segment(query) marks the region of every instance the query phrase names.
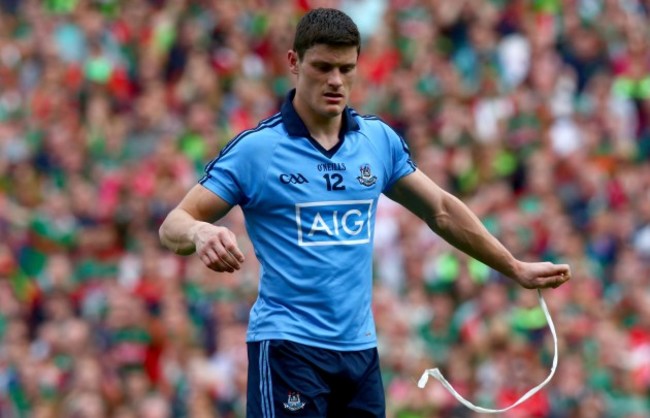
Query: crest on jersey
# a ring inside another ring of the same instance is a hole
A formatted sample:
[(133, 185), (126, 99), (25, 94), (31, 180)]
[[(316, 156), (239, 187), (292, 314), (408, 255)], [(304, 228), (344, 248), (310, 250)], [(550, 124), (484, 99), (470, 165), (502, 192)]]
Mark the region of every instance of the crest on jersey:
[(289, 392), (288, 398), (287, 402), (283, 403), (285, 409), (286, 409), (293, 412), (301, 409), (305, 407), (305, 402), (302, 402), (300, 398), (300, 394), (297, 392)]
[(360, 167), (360, 174), (357, 178), (360, 183), (361, 184), (367, 187), (369, 187), (375, 184), (378, 178), (372, 174), (371, 169), (369, 164), (365, 164)]

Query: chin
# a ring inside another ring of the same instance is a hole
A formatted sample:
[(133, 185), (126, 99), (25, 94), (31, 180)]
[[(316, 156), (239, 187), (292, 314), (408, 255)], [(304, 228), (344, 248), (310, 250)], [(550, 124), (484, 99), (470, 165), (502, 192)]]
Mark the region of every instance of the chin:
[(341, 109), (332, 110), (332, 109), (323, 110), (322, 115), (327, 117), (332, 118), (340, 116), (343, 112), (343, 111), (342, 107)]
[(343, 112), (345, 108), (345, 104), (341, 104), (343, 105), (326, 105), (323, 109), (323, 114), (325, 114), (329, 116), (337, 116), (343, 113)]

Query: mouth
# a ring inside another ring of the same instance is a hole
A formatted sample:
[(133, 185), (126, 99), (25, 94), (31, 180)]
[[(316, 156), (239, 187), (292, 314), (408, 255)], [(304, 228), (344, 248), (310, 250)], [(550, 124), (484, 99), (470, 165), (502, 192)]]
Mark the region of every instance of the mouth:
[(344, 95), (340, 93), (327, 92), (323, 94), (325, 98), (328, 103), (337, 103), (343, 100), (345, 97)]

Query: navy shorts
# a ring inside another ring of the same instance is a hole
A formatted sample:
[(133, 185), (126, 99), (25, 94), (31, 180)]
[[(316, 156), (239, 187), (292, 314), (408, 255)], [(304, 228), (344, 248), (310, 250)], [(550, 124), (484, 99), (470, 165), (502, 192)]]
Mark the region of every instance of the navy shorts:
[(326, 418), (385, 418), (385, 399), (380, 370), (377, 348), (358, 351), (338, 351), (308, 346), (284, 340), (265, 341), (248, 343), (248, 361), (247, 418), (270, 418), (293, 417)]

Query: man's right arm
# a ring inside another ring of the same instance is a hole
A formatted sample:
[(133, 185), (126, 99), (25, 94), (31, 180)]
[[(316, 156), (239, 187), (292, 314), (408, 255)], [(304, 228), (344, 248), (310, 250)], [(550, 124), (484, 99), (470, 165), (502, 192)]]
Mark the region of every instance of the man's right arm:
[(235, 233), (226, 228), (212, 224), (223, 216), (233, 207), (224, 200), (200, 184), (190, 190), (179, 204), (166, 217), (159, 230), (160, 239), (162, 244), (177, 254), (188, 255), (196, 252), (205, 265), (216, 271), (225, 271), (232, 272), (239, 269), (244, 259), (243, 254), (237, 246)]

